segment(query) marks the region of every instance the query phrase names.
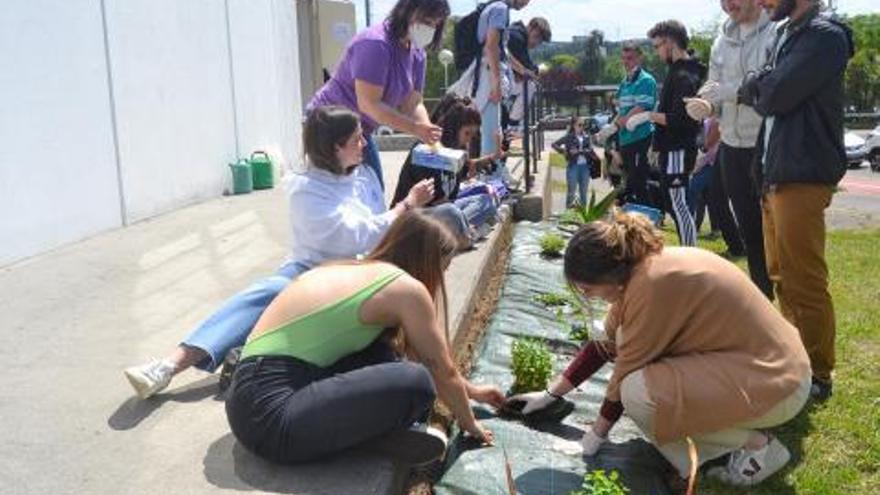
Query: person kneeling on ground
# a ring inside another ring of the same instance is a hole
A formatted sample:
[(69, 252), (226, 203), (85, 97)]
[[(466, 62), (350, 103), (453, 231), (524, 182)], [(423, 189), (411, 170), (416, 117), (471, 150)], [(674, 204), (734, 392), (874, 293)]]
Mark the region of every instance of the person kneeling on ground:
[[(401, 169), (392, 207), (405, 200), (409, 191), (414, 185), (428, 179), (434, 183), (434, 195), (428, 206), (434, 206), (449, 203), (454, 204), (461, 212), (462, 229), (469, 233), (470, 240), (474, 242), (484, 237), (496, 222), (498, 212), (495, 198), (491, 194), (481, 193), (459, 198), (460, 184), (475, 175), (478, 169), (490, 167), (494, 161), (500, 159), (504, 154), (499, 151), (494, 155), (467, 160), (467, 165), (456, 174), (427, 167), (417, 166), (412, 163), (412, 150)], [(452, 95), (446, 95), (435, 111), (431, 119), (443, 128), (441, 143), (444, 147), (459, 150), (467, 150), (470, 144), (479, 131), (481, 119), (479, 112), (470, 104), (470, 100)]]
[(448, 328), (444, 333), (437, 307), (447, 311), (444, 273), (457, 249), (457, 240), (442, 223), (419, 211), (402, 214), (366, 260), (329, 263), (319, 266), (290, 284), (266, 310), (249, 337), (234, 375), (226, 405), (227, 416), (234, 436), (251, 452), (275, 463), (290, 464), (318, 459), (363, 444), (411, 463), (428, 463), (444, 454), (445, 436), (424, 427), (436, 395), (449, 407), (463, 431), (490, 445), (494, 435), (475, 420), (468, 398), (500, 407), (505, 397), (498, 387), (472, 385), (458, 373), (449, 347)]
[(605, 323), (606, 341), (589, 343), (561, 377), (546, 390), (517, 397), (526, 400), (525, 414), (542, 409), (583, 382), (609, 359), (615, 363), (599, 418), (582, 438), (585, 454), (594, 454), (624, 409), (684, 479), (690, 475), (687, 436), (695, 442), (701, 464), (730, 453), (726, 466), (712, 468), (708, 473), (736, 486), (756, 485), (783, 467), (790, 460), (790, 452), (773, 436), (759, 430), (778, 426), (797, 416), (809, 397), (811, 372), (807, 354), (797, 332), (739, 268), (711, 252), (689, 247), (664, 248), (662, 238), (646, 218), (619, 212), (611, 222), (593, 222), (583, 227), (570, 241), (563, 260), (566, 280), (585, 298), (600, 298), (611, 304)]
[[(262, 279), (227, 300), (222, 307), (198, 326), (166, 358), (127, 368), (124, 373), (140, 398), (145, 399), (166, 388), (175, 374), (194, 366), (212, 373), (221, 363), (229, 351), (244, 344), (246, 337), (270, 302), (293, 280), (303, 273), (327, 260), (353, 258), (374, 248), (396, 218), (410, 209), (423, 207), (434, 195), (434, 184), (430, 181), (422, 181), (413, 185), (404, 199), (390, 209), (385, 208), (383, 191), (372, 167), (363, 166), (365, 143), (359, 117), (353, 111), (337, 106), (324, 106), (312, 110), (306, 121), (303, 136), (307, 165), (304, 170), (291, 172), (285, 179), (289, 203), (290, 239), (290, 257), (273, 276)], [(431, 214), (454, 226), (460, 214), (453, 205), (441, 205), (431, 209)]]

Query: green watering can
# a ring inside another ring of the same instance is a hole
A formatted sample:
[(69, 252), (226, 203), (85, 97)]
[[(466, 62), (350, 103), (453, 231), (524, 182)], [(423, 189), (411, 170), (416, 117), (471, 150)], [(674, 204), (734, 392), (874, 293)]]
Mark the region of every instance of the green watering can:
[(263, 189), (271, 189), (274, 185), (274, 178), (273, 167), (271, 159), (267, 153), (263, 151), (254, 151), (251, 155), (249, 161), (252, 169), (253, 183), (253, 188), (258, 190)]
[(236, 162), (230, 164), (233, 178), (233, 194), (243, 194), (250, 193), (253, 189), (253, 181), (251, 165), (247, 159), (241, 159)]

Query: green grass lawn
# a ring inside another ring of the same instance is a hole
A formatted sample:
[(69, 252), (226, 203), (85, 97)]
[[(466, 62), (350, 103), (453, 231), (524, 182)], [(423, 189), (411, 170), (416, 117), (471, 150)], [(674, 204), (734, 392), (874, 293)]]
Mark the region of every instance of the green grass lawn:
[[(827, 253), (832, 293), (837, 321), (837, 362), (833, 398), (820, 406), (809, 404), (799, 416), (774, 432), (793, 453), (793, 462), (781, 473), (752, 489), (736, 489), (711, 480), (701, 479), (699, 493), (718, 495), (740, 494), (744, 493), (766, 495), (792, 494), (817, 495), (843, 494), (880, 495), (880, 229), (850, 231), (833, 231), (828, 234)], [(699, 246), (720, 254), (727, 249), (722, 239), (710, 240), (700, 237)], [(677, 245), (678, 241), (672, 220), (667, 216), (664, 234), (667, 245)], [(551, 166), (565, 166), (561, 156), (551, 157)], [(742, 270), (747, 270), (745, 258), (733, 260)]]
[[(831, 290), (837, 318), (837, 361), (834, 395), (827, 403), (817, 406), (809, 404), (795, 420), (775, 431), (785, 445), (793, 451), (794, 459), (789, 468), (757, 487), (748, 490), (731, 488), (713, 480), (701, 480), (700, 493), (719, 495), (748, 493), (766, 495), (789, 494), (848, 494), (875, 495), (880, 493), (880, 263), (874, 250), (880, 247), (880, 230), (838, 231), (829, 233), (827, 252), (831, 282)], [(720, 254), (727, 249), (722, 239), (710, 240), (700, 238), (699, 246)], [(678, 245), (673, 222), (668, 217), (664, 233), (667, 245)], [(733, 261), (746, 272), (746, 260), (741, 258)]]

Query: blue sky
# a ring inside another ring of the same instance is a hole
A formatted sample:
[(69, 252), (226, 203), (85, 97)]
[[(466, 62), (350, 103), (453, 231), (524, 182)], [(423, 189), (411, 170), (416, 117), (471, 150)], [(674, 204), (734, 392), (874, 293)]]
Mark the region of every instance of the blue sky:
[[(656, 21), (671, 18), (675, 18), (694, 28), (710, 25), (722, 15), (719, 1), (695, 0), (532, 0), (530, 6), (513, 15), (513, 19), (543, 16), (550, 20), (556, 41), (569, 41), (573, 35), (583, 35), (594, 29), (599, 29), (605, 32), (607, 40), (616, 40), (642, 37)], [(880, 2), (876, 0), (838, 0), (838, 11), (853, 14), (880, 12)], [(397, 0), (371, 0), (373, 21), (384, 18)], [(449, 0), (454, 14), (465, 14), (473, 9), (476, 4), (476, 0)], [(359, 25), (364, 26), (364, 0), (353, 0), (356, 4)]]

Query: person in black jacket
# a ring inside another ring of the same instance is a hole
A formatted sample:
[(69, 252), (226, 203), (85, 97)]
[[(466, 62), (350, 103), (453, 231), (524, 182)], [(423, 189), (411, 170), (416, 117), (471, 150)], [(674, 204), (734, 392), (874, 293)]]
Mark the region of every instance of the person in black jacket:
[(829, 398), (832, 390), (832, 372), (835, 362), (835, 319), (832, 300), (828, 288), (828, 270), (825, 258), (826, 231), (823, 212), (831, 202), (834, 187), (844, 175), (847, 167), (843, 138), (844, 71), (854, 51), (851, 29), (822, 11), (817, 0), (781, 0), (772, 3), (759, 0), (774, 21), (789, 20), (779, 28), (779, 36), (768, 67), (744, 83), (738, 93), (739, 101), (752, 107), (765, 118), (758, 140), (755, 174), (763, 193), (762, 203), (768, 272), (774, 284), (782, 312), (799, 330), (810, 359), (814, 377), (812, 395), (819, 400)]
[(586, 130), (586, 122), (584, 118), (573, 117), (567, 133), (561, 138), (552, 144), (553, 149), (565, 157), (567, 163), (566, 176), (567, 193), (566, 198), (566, 208), (571, 208), (576, 205), (587, 206), (587, 194), (590, 178), (598, 176), (597, 172), (600, 166), (598, 157), (592, 148), (589, 134)]
[[(485, 236), (497, 218), (497, 200), (488, 194), (477, 194), (459, 198), (459, 191), (461, 182), (475, 176), (478, 170), (491, 168), (493, 161), (503, 157), (503, 153), (499, 151), (494, 155), (468, 160), (467, 165), (456, 174), (426, 167), (412, 165), (412, 152), (408, 155), (401, 169), (395, 193), (391, 203), (392, 208), (407, 197), (409, 189), (414, 185), (426, 179), (434, 179), (434, 196), (427, 206), (432, 207), (446, 203), (452, 203), (460, 210), (472, 243)], [(447, 95), (438, 105), (431, 117), (432, 122), (436, 122), (443, 130), (440, 141), (443, 146), (452, 149), (467, 149), (470, 142), (478, 134), (481, 122), (481, 117), (468, 98), (460, 98), (454, 95)]]
[(648, 120), (657, 125), (653, 139), (653, 149), (660, 154), (659, 162), (662, 184), (669, 199), (681, 246), (695, 246), (697, 239), (696, 227), (687, 202), (687, 192), (690, 174), (695, 165), (698, 150), (697, 137), (701, 130), (701, 123), (690, 118), (685, 107), (685, 98), (696, 96), (708, 69), (688, 53), (689, 38), (686, 27), (678, 21), (670, 20), (658, 23), (648, 33), (658, 57), (669, 65), (669, 70), (662, 89), (657, 112), (644, 112), (629, 119), (627, 126), (636, 126)]
[(527, 26), (520, 21), (513, 23), (508, 30), (508, 38), (507, 42), (508, 58), (514, 77), (510, 95), (514, 98), (508, 113), (505, 109), (506, 121), (502, 125), (503, 129), (507, 130), (509, 126), (518, 127), (524, 115), (525, 103), (523, 91), (523, 82), (527, 77), (529, 81), (529, 102), (533, 99), (538, 87), (534, 82), (538, 77), (539, 68), (528, 53), (552, 39), (552, 32), (548, 21), (541, 17), (535, 17), (530, 20)]

